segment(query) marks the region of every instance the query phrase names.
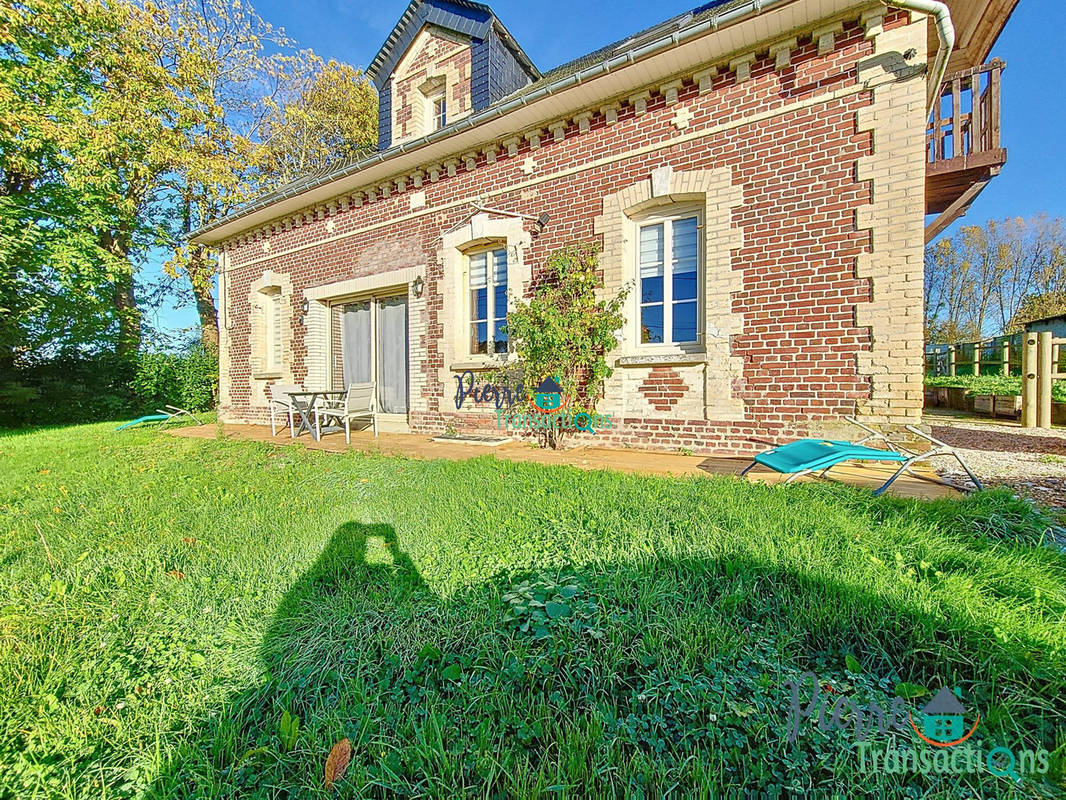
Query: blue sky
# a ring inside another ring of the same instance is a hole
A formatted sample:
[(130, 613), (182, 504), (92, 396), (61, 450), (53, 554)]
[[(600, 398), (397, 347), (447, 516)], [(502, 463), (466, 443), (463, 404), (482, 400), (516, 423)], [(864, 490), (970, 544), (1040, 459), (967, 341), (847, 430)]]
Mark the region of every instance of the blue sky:
[[(1022, 0), (992, 53), (1008, 63), (1003, 85), (1003, 139), (1009, 153), (1009, 162), (959, 224), (983, 223), (986, 219), (1047, 213), (1051, 216), (1066, 216), (1066, 160), (1061, 149), (1066, 122), (1061, 54), (1064, 42), (1061, 31), (1066, 23), (1066, 6), (1058, 0)], [(540, 69), (545, 70), (694, 7), (698, 2), (679, 0), (655, 3), (614, 0), (607, 2), (544, 0), (534, 3), (511, 0), (490, 0), (490, 5)], [(323, 56), (362, 67), (369, 63), (407, 5), (408, 0), (378, 0), (372, 3), (347, 0), (259, 0), (255, 5), (261, 16), (286, 30), (291, 37)], [(191, 308), (161, 310), (158, 323), (170, 329), (195, 325), (195, 311)]]

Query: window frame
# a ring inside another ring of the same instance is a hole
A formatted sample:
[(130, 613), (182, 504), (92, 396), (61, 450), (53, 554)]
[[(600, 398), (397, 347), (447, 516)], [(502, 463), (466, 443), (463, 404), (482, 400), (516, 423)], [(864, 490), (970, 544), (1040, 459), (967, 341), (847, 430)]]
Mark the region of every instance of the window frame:
[(264, 297), (263, 308), (263, 337), (264, 347), (263, 370), (267, 372), (277, 372), (284, 368), (282, 294), (280, 287), (266, 287), (261, 292)]
[[(633, 326), (633, 341), (635, 349), (644, 352), (669, 352), (690, 351), (704, 346), (705, 317), (704, 306), (706, 273), (705, 256), (705, 210), (700, 203), (676, 203), (653, 208), (632, 218), (633, 242), (633, 255), (631, 261), (632, 274), (635, 280)], [(674, 300), (673, 295), (673, 222), (695, 217), (697, 236), (696, 273), (696, 338), (690, 341), (672, 342)], [(641, 229), (658, 224), (663, 225), (663, 342), (642, 342), (642, 309), (647, 305), (657, 305), (657, 303), (644, 303), (641, 291)]]
[(440, 91), (434, 93), (429, 97), (429, 101), (431, 120), (431, 132), (443, 129), (447, 124), (447, 96), (446, 87), (442, 87)]
[[(506, 358), (511, 351), (511, 343), (509, 332), (506, 333), (506, 349), (500, 353), (495, 351), (494, 329), (496, 320), (503, 319), (506, 326), (510, 303), (510, 272), (512, 264), (510, 249), (506, 241), (497, 241), (469, 249), (463, 252), (464, 265), (465, 329), (466, 351), (471, 358)], [(472, 297), (472, 259), (481, 255), (486, 256), (486, 316), (484, 320), (474, 320), (475, 308)], [(493, 254), (500, 251), (504, 252), (505, 296), (505, 306), (503, 317), (496, 315), (495, 300), (496, 284), (493, 273)], [(483, 322), (487, 325), (486, 353), (475, 352), (473, 326)]]

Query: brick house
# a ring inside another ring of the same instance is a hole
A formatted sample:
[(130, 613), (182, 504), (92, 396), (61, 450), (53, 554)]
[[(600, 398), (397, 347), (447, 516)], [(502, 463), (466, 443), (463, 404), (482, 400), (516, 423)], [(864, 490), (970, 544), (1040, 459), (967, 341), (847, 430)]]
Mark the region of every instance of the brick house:
[(597, 433), (596, 444), (735, 453), (833, 429), (845, 413), (886, 424), (919, 423), (923, 396), (923, 256), (926, 213), (937, 213), (940, 227), (959, 215), (1006, 160), (998, 136), (1000, 62), (980, 67), (1017, 0), (958, 0), (937, 17), (926, 0), (887, 4), (846, 0), (718, 0), (542, 74), (488, 6), (469, 0), (413, 0), (368, 69), (380, 93), (379, 153), (324, 174), (311, 175), (201, 228), (192, 238), (220, 251), (221, 416), (228, 421), (264, 422), (268, 387), (275, 382), (325, 389), (376, 380), (384, 429), (424, 432), (497, 428), (493, 404), (454, 403), (456, 373), (490, 371), (508, 359), (506, 308), (525, 293), (549, 253), (569, 243), (597, 242), (607, 292), (632, 285), (600, 410), (614, 418), (612, 430)]

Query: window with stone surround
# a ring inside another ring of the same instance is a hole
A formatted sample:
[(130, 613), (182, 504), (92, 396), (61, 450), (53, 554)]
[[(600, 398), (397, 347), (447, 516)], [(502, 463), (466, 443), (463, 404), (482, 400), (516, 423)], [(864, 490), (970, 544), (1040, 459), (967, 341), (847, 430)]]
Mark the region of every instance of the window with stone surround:
[(636, 341), (643, 347), (699, 343), (702, 339), (700, 288), (704, 280), (701, 253), (702, 225), (700, 212), (693, 206), (676, 207), (668, 206), (636, 220), (637, 237), (635, 274), (639, 304)]
[(271, 372), (280, 370), (283, 364), (282, 313), (282, 295), (279, 287), (268, 287), (262, 291), (264, 296), (263, 309), (263, 328), (264, 356), (263, 367), (265, 371)]
[[(443, 355), (445, 375), (456, 371), (497, 368), (515, 355), (510, 349), (505, 327), (508, 303), (515, 297), (522, 297), (531, 278), (531, 266), (524, 256), (531, 243), (531, 234), (526, 228), (527, 222), (518, 216), (491, 216), (487, 213), (479, 213), (442, 236), (438, 257), (442, 271), (438, 286), (441, 294), (439, 352)], [(484, 349), (478, 352), (482, 339), (481, 329), (474, 326), (484, 322)], [(482, 288), (484, 292), (484, 313), (477, 308)], [(480, 254), (484, 254), (484, 280), (482, 274)]]
[(508, 339), (506, 328), (507, 302), (507, 271), (508, 267), (507, 250), (505, 246), (496, 246), (490, 249), (467, 253), (468, 269), (470, 325), (470, 355), (507, 353)]
[(420, 132), (424, 135), (436, 131), (446, 126), (448, 119), (448, 105), (447, 101), (448, 89), (448, 82), (445, 76), (441, 75), (427, 79), (419, 88), (420, 100), (422, 107), (420, 115), (422, 122)]
[(443, 128), (447, 125), (447, 100), (443, 91), (440, 94), (432, 98), (432, 126), (433, 130), (439, 130)]

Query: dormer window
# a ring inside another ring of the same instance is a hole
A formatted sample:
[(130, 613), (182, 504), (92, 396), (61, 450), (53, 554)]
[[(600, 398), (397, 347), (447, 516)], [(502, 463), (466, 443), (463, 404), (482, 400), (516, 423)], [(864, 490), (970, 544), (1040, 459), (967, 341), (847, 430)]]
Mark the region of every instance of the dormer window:
[(437, 76), (427, 79), (419, 88), (419, 92), (422, 96), (422, 108), (420, 116), (422, 120), (421, 131), (423, 135), (430, 133), (445, 127), (448, 119), (448, 108), (447, 104), (448, 90), (448, 84), (446, 76)]
[(466, 3), (449, 0), (413, 0), (367, 70), (379, 92), (379, 149), (386, 150), (395, 145), (413, 141), (458, 123), (466, 117), (499, 101), (540, 78), (540, 74), (524, 52), (488, 7), (476, 2)]
[(445, 94), (442, 92), (432, 99), (432, 130), (439, 130), (445, 127), (447, 123), (447, 103)]

